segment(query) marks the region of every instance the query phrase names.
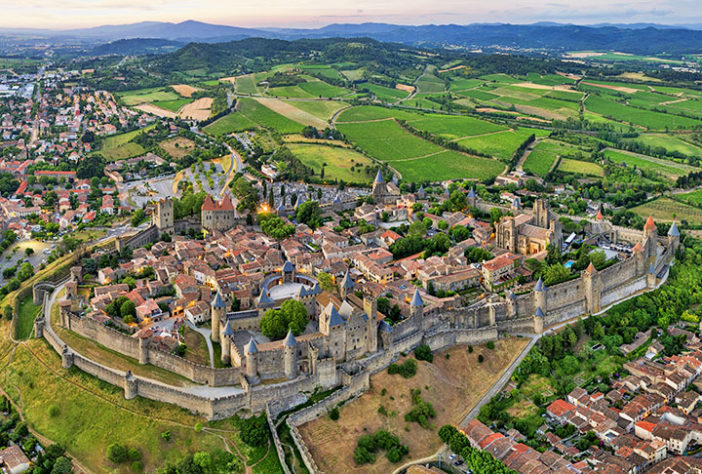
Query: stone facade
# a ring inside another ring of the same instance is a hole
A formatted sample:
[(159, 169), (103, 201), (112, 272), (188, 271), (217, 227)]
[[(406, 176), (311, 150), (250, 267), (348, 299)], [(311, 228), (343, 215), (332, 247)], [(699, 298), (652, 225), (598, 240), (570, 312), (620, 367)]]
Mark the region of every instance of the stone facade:
[(510, 216), (503, 217), (496, 225), (496, 247), (523, 255), (529, 255), (545, 251), (548, 245), (552, 244), (560, 249), (562, 244), (562, 229), (557, 217), (552, 214), (545, 200), (537, 199), (534, 204), (533, 212), (529, 214), (523, 213), (514, 217)]

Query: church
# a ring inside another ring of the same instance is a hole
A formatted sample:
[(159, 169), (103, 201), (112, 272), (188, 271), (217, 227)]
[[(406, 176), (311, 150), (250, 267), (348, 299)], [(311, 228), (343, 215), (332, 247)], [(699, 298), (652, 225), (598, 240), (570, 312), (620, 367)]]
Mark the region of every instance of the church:
[(534, 202), (533, 213), (529, 214), (523, 213), (516, 216), (503, 216), (496, 225), (496, 247), (521, 255), (530, 255), (545, 251), (549, 244), (553, 244), (556, 248), (560, 249), (562, 245), (562, 227), (557, 217), (550, 211), (547, 200), (538, 199)]
[(383, 177), (380, 169), (379, 169), (373, 184), (372, 191), (372, 196), (376, 204), (394, 204), (401, 195), (399, 188), (393, 183), (386, 183)]

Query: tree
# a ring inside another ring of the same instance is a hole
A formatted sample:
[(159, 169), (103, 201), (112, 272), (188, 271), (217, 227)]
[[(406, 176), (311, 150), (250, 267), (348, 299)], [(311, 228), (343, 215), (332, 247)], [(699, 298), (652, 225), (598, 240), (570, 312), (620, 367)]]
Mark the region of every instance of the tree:
[(295, 231), (294, 225), (288, 224), (281, 218), (272, 214), (260, 214), (259, 219), (262, 231), (267, 235), (275, 239), (280, 240), (284, 239), (292, 235)]
[(460, 211), (466, 208), (467, 204), (467, 200), (466, 195), (462, 192), (456, 188), (450, 195), (449, 201), (451, 205), (452, 211)]
[(196, 452), (193, 457), (193, 462), (198, 466), (205, 472), (209, 472), (211, 468), (212, 464), (212, 460), (210, 454), (206, 452)]
[(430, 346), (425, 344), (416, 348), (414, 352), (417, 359), (429, 362), (433, 362), (433, 355)]
[(303, 303), (293, 299), (284, 301), (279, 310), (272, 309), (267, 311), (261, 320), (261, 330), (264, 335), (273, 339), (280, 339), (284, 337), (290, 329), (295, 336), (301, 334), (304, 330), (309, 320), (306, 308)]
[(29, 247), (27, 247), (24, 252), (27, 257), (29, 257), (35, 253), (33, 248)]
[(117, 443), (111, 443), (107, 448), (107, 459), (113, 463), (120, 464), (126, 461), (128, 455), (127, 451), (125, 447)]
[(256, 447), (265, 445), (268, 441), (269, 435), (269, 431), (265, 412), (257, 416), (253, 416), (247, 419), (237, 419), (237, 427), (239, 430), (240, 436), (243, 441), (250, 446)]
[(426, 235), (427, 230), (427, 226), (425, 225), (423, 221), (416, 221), (409, 225), (408, 232), (411, 235), (417, 235), (422, 236)]
[(543, 280), (546, 285), (552, 285), (560, 283), (566, 281), (570, 276), (569, 270), (559, 263), (549, 265), (543, 270), (542, 275)]
[(124, 318), (128, 316), (135, 316), (136, 314), (136, 306), (134, 302), (128, 299), (122, 303), (120, 307), (120, 314), (122, 318)]
[(84, 272), (88, 274), (96, 274), (98, 269), (98, 264), (95, 259), (91, 258), (83, 258), (81, 262)]
[(317, 275), (317, 279), (319, 282), (321, 288), (326, 291), (334, 293), (336, 290), (336, 286), (333, 281), (332, 277), (329, 273), (323, 272), (319, 272)]
[(146, 215), (144, 210), (142, 209), (137, 209), (133, 215), (130, 221), (130, 222), (133, 227), (137, 227), (138, 226), (146, 219)]
[(240, 211), (247, 210), (251, 212), (255, 212), (259, 203), (259, 198), (258, 191), (242, 176), (238, 176), (230, 185), (233, 193), (237, 198), (239, 202), (236, 208)]
[(4, 318), (7, 320), (11, 320), (13, 315), (13, 311), (12, 306), (8, 304), (4, 306), (3, 311)]
[(296, 215), (297, 221), (307, 225), (314, 230), (322, 224), (321, 217), (321, 211), (319, 207), (319, 203), (316, 201), (306, 201), (297, 208)]
[(68, 474), (72, 472), (72, 463), (70, 459), (64, 456), (59, 456), (56, 460), (51, 471), (51, 474)]
[(493, 254), (486, 250), (480, 247), (468, 247), (464, 252), (464, 256), (466, 257), (467, 263), (476, 263), (480, 262), (494, 258)]

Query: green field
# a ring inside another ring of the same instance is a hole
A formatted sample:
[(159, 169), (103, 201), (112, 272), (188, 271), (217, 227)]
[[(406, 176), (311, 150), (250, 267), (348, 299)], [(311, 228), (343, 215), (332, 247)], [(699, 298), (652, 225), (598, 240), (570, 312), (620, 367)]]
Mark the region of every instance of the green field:
[(550, 170), (556, 160), (560, 156), (572, 156), (573, 154), (582, 153), (582, 151), (571, 145), (564, 143), (551, 140), (544, 140), (536, 144), (526, 159), (523, 165), (523, 169), (528, 172), (537, 176), (544, 177)]
[(255, 94), (260, 92), (257, 86), (255, 75), (252, 74), (248, 75), (237, 77), (236, 82), (236, 88), (237, 92), (247, 94)]
[(240, 112), (233, 112), (219, 119), (203, 128), (204, 131), (215, 136), (222, 136), (230, 133), (242, 131), (255, 128), (259, 125), (250, 120)]
[(378, 99), (384, 102), (395, 102), (408, 96), (408, 92), (383, 86), (381, 85), (370, 83), (365, 83), (357, 85), (357, 90), (367, 90), (374, 94)]
[(632, 140), (653, 147), (659, 147), (668, 151), (669, 152), (676, 152), (691, 156), (702, 156), (702, 148), (688, 142), (674, 135), (656, 134), (640, 134), (637, 138)]
[(432, 143), (417, 137), (405, 130), (392, 119), (374, 122), (338, 124), (337, 128), (352, 141), (358, 145), (370, 155), (380, 160), (388, 162), (410, 158), (414, 158), (439, 152), (444, 149)]
[(678, 177), (685, 175), (692, 171), (698, 170), (693, 167), (669, 161), (643, 155), (616, 150), (608, 149), (603, 152), (607, 158), (616, 163), (625, 163), (630, 166), (634, 166), (641, 169), (659, 176), (668, 180), (673, 181)]
[(41, 306), (35, 305), (33, 303), (33, 298), (31, 293), (21, 301), (19, 305), (15, 329), (15, 335), (17, 339), (28, 339), (33, 329), (33, 324), (35, 319), (41, 310)]
[(130, 141), (140, 134), (153, 129), (156, 125), (151, 125), (144, 128), (117, 135), (109, 136), (104, 140), (101, 149), (97, 152), (102, 155), (109, 161), (115, 161), (132, 157), (138, 156), (146, 151), (138, 144)]
[(410, 121), (418, 119), (422, 117), (420, 113), (408, 111), (401, 109), (380, 107), (376, 106), (363, 105), (350, 108), (342, 112), (337, 119), (337, 123), (352, 122), (359, 122), (384, 119), (393, 118)]
[(182, 98), (176, 93), (170, 90), (163, 88), (151, 88), (149, 89), (143, 89), (121, 92), (117, 93), (116, 96), (127, 106), (133, 106), (145, 103), (149, 103), (169, 101), (175, 101)]
[(448, 179), (467, 178), (485, 179), (493, 178), (503, 170), (504, 164), (494, 160), (470, 156), (447, 150), (413, 135), (392, 120), (385, 120), (374, 122), (338, 124), (338, 129), (369, 155), (379, 160), (387, 162), (402, 174), (403, 179), (414, 182), (431, 181), (439, 181)]
[[(107, 446), (115, 442), (141, 450), (145, 472), (154, 472), (168, 463), (175, 463), (187, 453), (226, 448), (221, 438), (206, 432), (196, 433), (193, 427), (195, 423), (205, 421), (177, 407), (140, 398), (124, 401), (123, 390), (100, 381), (74, 368), (68, 371), (62, 369), (60, 358), (44, 341), (33, 340), (24, 346), (19, 346), (0, 378), (2, 385), (12, 400), (20, 406), (29, 425), (43, 435), (64, 447), (92, 472), (129, 472), (128, 462), (119, 467), (110, 464), (105, 455)], [(228, 432), (221, 432), (229, 442), (233, 441), (233, 428), (227, 423)], [(161, 432), (171, 431), (171, 443), (161, 440)], [(52, 417), (50, 407), (59, 414)]]
[(517, 130), (507, 130), (503, 132), (480, 136), (467, 138), (457, 141), (458, 144), (477, 151), (491, 155), (502, 160), (509, 160), (520, 145), (533, 133), (536, 137), (548, 135), (549, 131), (538, 129), (520, 128)]
[(675, 221), (685, 221), (691, 224), (702, 224), (702, 209), (672, 200), (672, 199), (663, 197), (630, 209), (644, 219), (651, 215), (654, 220), (668, 222)]
[(504, 131), (507, 127), (483, 120), (471, 117), (434, 114), (427, 114), (416, 119), (408, 120), (408, 124), (417, 129), (424, 130), (451, 140), (456, 140), (467, 137), (472, 136)]
[(595, 163), (562, 158), (557, 169), (562, 172), (569, 173), (587, 175), (600, 177), (604, 177), (604, 169), (599, 165)]
[(698, 126), (702, 126), (702, 121), (679, 116), (635, 108), (622, 103), (616, 102), (611, 97), (602, 95), (591, 95), (586, 101), (586, 106), (588, 110), (614, 120), (621, 121), (646, 128), (652, 130), (658, 130), (684, 128), (692, 128)]
[(311, 81), (300, 84), (299, 87), (312, 96), (322, 98), (331, 98), (340, 97), (348, 94), (351, 92), (344, 88), (338, 87), (316, 79), (309, 80)]
[(348, 106), (347, 102), (337, 101), (327, 101), (323, 100), (305, 101), (283, 100), (285, 102), (318, 118), (322, 120), (327, 121), (341, 108)]
[(255, 123), (264, 128), (274, 129), (283, 134), (298, 133), (303, 129), (302, 125), (277, 113), (253, 99), (247, 98), (239, 98), (237, 106), (237, 113), (241, 114), (250, 121)]
[(483, 180), (493, 179), (499, 174), (504, 171), (505, 165), (498, 161), (485, 158), (466, 155), (455, 151), (446, 150), (422, 159), (395, 161), (391, 163), (392, 167), (400, 172), (403, 179), (412, 182), (439, 181), (464, 178)]
[(164, 101), (157, 101), (152, 103), (159, 107), (169, 110), (173, 112), (177, 112), (181, 107), (193, 101), (190, 99), (185, 98), (181, 99), (172, 100)]
[(324, 178), (331, 180), (342, 180), (348, 183), (370, 183), (375, 176), (372, 171), (370, 173), (366, 172), (366, 167), (375, 168), (373, 161), (358, 152), (345, 148), (311, 144), (304, 144), (290, 143), (287, 148), (306, 165), (310, 167), (315, 171), (315, 175), (319, 176), (324, 164)]
[(682, 194), (677, 195), (677, 197), (685, 200), (689, 202), (698, 206), (702, 206), (702, 189), (699, 189), (688, 193)]

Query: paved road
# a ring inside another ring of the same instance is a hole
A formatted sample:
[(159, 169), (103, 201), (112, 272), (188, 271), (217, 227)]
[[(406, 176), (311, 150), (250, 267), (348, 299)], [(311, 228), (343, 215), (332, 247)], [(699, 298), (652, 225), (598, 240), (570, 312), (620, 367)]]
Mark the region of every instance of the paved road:
[(195, 331), (199, 333), (205, 338), (207, 345), (209, 353), (210, 361), (210, 367), (214, 367), (214, 352), (213, 347), (210, 336), (211, 334), (211, 329), (199, 328), (186, 319), (186, 323), (188, 327)]

